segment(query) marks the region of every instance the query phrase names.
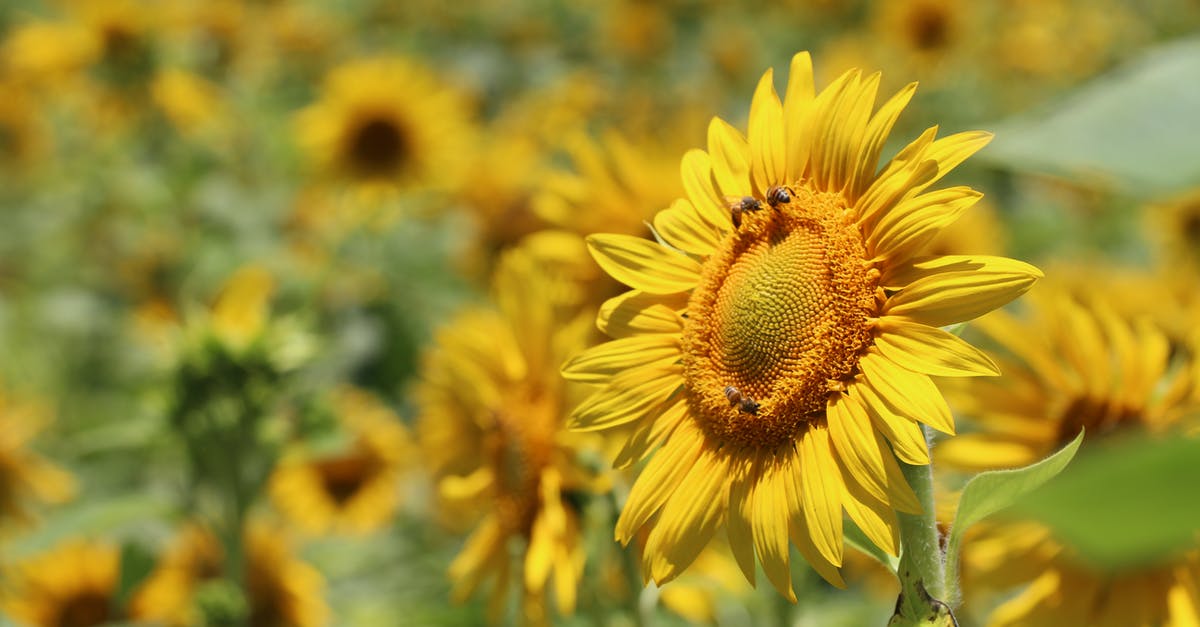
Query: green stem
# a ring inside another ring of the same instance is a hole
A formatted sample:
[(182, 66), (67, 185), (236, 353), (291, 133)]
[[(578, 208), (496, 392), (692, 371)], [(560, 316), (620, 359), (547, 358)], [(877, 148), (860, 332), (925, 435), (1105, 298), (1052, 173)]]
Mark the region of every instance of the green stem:
[(922, 510), (921, 514), (898, 513), (902, 552), (897, 575), (900, 579), (901, 593), (890, 627), (924, 626), (929, 625), (948, 626), (957, 624), (948, 606), (940, 600), (946, 593), (943, 552), (940, 544), (933, 496), (932, 465), (912, 466), (901, 462), (900, 466), (904, 476), (916, 495)]
[(906, 574), (919, 580), (931, 596), (940, 597), (945, 591), (943, 558), (940, 546), (933, 497), (932, 471), (930, 465), (912, 466), (901, 462), (900, 467), (907, 481), (916, 495), (923, 511), (919, 515), (898, 512), (902, 551), (900, 571), (902, 584)]

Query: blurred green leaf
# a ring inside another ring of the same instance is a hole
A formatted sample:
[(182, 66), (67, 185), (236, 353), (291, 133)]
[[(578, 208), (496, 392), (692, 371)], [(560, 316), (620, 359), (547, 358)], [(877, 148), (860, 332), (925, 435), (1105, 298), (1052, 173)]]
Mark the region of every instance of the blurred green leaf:
[(1034, 112), (997, 125), (995, 142), (979, 156), (1008, 168), (1095, 181), (1141, 197), (1171, 193), (1200, 183), (1200, 164), (1195, 151), (1195, 121), (1200, 102), (1200, 39), (1193, 38), (1155, 48), (1138, 60), (1083, 87), (1049, 111)]
[[(1023, 468), (983, 472), (970, 479), (963, 489), (947, 545), (946, 554), (946, 585), (952, 588), (957, 585), (958, 557), (963, 536), (972, 525), (988, 516), (1011, 506), (1024, 496), (1038, 488), (1062, 472), (1074, 456), (1083, 440), (1084, 434), (1082, 430), (1074, 440), (1049, 457)], [(954, 594), (949, 594), (950, 599), (954, 599)]]
[(116, 595), (117, 607), (125, 607), (132, 598), (135, 591), (155, 567), (155, 556), (152, 551), (142, 544), (135, 542), (126, 542), (121, 547), (119, 580)]
[(1056, 481), (1030, 494), (1013, 508), (1014, 513), (1043, 522), (1052, 528), (1057, 537), (1077, 549), (1080, 557), (1102, 568), (1121, 569), (1150, 563), (1184, 547), (1195, 546), (1200, 518), (1200, 438), (1175, 438), (1162, 441), (1128, 440), (1103, 447), (1084, 456)]
[(32, 553), (49, 549), (59, 542), (74, 537), (101, 537), (121, 531), (144, 530), (147, 525), (160, 524), (171, 519), (177, 505), (163, 493), (132, 493), (132, 494), (112, 495), (78, 503), (57, 509), (54, 514), (32, 533), (13, 541), (11, 546), (15, 555)]

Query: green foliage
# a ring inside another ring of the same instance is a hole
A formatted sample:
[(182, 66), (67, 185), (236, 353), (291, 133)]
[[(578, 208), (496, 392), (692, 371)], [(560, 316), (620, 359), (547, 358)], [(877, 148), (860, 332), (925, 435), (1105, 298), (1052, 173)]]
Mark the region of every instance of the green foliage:
[[(963, 537), (972, 525), (987, 517), (1013, 505), (1022, 497), (1059, 475), (1072, 459), (1083, 441), (1084, 435), (1082, 431), (1075, 439), (1051, 456), (1023, 468), (983, 472), (970, 479), (962, 491), (956, 515), (946, 546), (946, 585), (952, 589), (957, 585), (957, 573), (959, 554)], [(955, 594), (948, 594), (949, 599), (954, 599)]]
[(1115, 570), (1136, 568), (1162, 559), (1195, 544), (1200, 511), (1200, 485), (1197, 481), (1197, 464), (1200, 459), (1200, 439), (1178, 437), (1167, 439), (1131, 438), (1105, 444), (1080, 456), (1070, 469), (1055, 480), (1030, 493), (1013, 507), (1012, 513), (1048, 524), (1057, 538), (1074, 548), (1079, 557), (1101, 568)]
[(1014, 170), (1053, 174), (1076, 181), (1115, 186), (1118, 190), (1143, 198), (1174, 192), (1200, 183), (1200, 164), (1195, 157), (1195, 115), (1200, 106), (1200, 39), (1193, 38), (1156, 49), (1119, 71), (1105, 75), (1049, 109), (1021, 116), (997, 126), (995, 142), (979, 156)]

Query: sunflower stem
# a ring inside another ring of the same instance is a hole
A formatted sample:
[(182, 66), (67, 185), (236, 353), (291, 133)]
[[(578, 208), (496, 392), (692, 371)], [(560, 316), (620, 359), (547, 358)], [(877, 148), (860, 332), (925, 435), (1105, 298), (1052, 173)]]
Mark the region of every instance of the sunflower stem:
[(939, 539), (933, 495), (932, 466), (928, 465), (913, 466), (901, 462), (900, 466), (905, 478), (915, 493), (922, 508), (922, 514), (898, 513), (902, 552), (897, 574), (901, 585), (901, 594), (889, 627), (925, 625), (956, 625), (948, 606), (940, 600), (945, 594), (944, 558)]

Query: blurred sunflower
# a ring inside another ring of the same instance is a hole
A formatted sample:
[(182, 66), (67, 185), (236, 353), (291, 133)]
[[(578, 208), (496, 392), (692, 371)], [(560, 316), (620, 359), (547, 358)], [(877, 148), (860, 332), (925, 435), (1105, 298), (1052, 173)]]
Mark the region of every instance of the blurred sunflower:
[(463, 94), (428, 70), (407, 59), (393, 58), (356, 61), (335, 69), (325, 79), (319, 100), (300, 113), (297, 119), (298, 140), (313, 162), (328, 172), (375, 189), (453, 186), (461, 176), (472, 147), (472, 129), (467, 102)]
[(182, 134), (191, 135), (213, 128), (214, 124), (223, 117), (221, 92), (215, 84), (193, 73), (178, 69), (168, 69), (158, 74), (154, 79), (150, 88), (151, 97), (154, 103), (172, 125)]
[[(284, 535), (271, 525), (261, 521), (253, 520), (246, 524), (243, 537), (245, 560), (244, 582), (249, 615), (245, 623), (251, 627), (314, 627), (328, 623), (329, 609), (323, 599), (324, 580), (317, 570), (294, 556)], [(205, 584), (217, 581), (225, 572), (225, 555), (220, 543), (212, 533), (199, 525), (188, 525), (181, 530), (174, 543), (156, 568), (135, 593), (131, 604), (136, 618), (171, 625), (200, 625), (197, 596)]]
[(238, 269), (223, 286), (208, 316), (208, 329), (219, 342), (232, 352), (242, 352), (262, 336), (270, 313), (270, 301), (275, 289), (275, 280), (269, 271), (259, 265), (247, 265)]
[(24, 521), (30, 516), (26, 508), (27, 500), (51, 503), (62, 502), (71, 497), (74, 491), (74, 481), (69, 474), (29, 449), (29, 443), (50, 423), (45, 409), (36, 403), (14, 399), (0, 388), (0, 528), (10, 521)]
[(275, 505), (303, 530), (317, 535), (332, 531), (347, 533), (368, 533), (379, 529), (389, 522), (399, 503), (399, 482), (405, 463), (412, 455), (408, 434), (400, 420), (382, 401), (367, 392), (351, 388), (336, 391), (333, 400), (334, 410), (340, 422), (354, 437), (347, 449), (333, 454), (302, 454), (284, 458), (271, 477), (269, 489)]
[(7, 74), (17, 81), (42, 86), (49, 86), (73, 77), (90, 63), (94, 57), (94, 42), (87, 29), (78, 23), (34, 21), (16, 26), (6, 37), (0, 57)]
[(793, 602), (788, 541), (828, 580), (841, 586), (843, 508), (876, 544), (894, 555), (898, 549), (897, 511), (916, 512), (920, 507), (892, 455), (909, 464), (930, 463), (921, 421), (947, 434), (955, 431), (951, 414), (930, 376), (995, 375), (995, 365), (977, 349), (937, 327), (974, 318), (1020, 295), (1041, 275), (1036, 268), (1014, 260), (985, 256), (920, 257), (921, 247), (981, 196), (965, 186), (927, 192), (930, 186), (990, 140), (990, 133), (966, 132), (935, 140), (936, 126), (902, 149), (877, 173), (877, 161), (891, 127), (916, 87), (907, 87), (872, 114), (879, 76), (849, 72), (815, 95), (809, 55), (794, 56), (785, 102), (775, 94), (772, 71), (765, 73), (751, 103), (748, 139), (719, 118), (709, 126), (709, 150), (687, 152), (681, 166), (687, 196), (654, 217), (654, 228), (664, 244), (626, 235), (592, 235), (587, 243), (603, 270), (635, 289), (606, 303), (596, 322), (614, 341), (589, 349), (564, 366), (565, 377), (605, 385), (575, 409), (570, 424), (583, 431), (636, 425), (633, 459), (643, 458), (661, 443), (637, 480), (617, 524), (616, 537), (626, 544), (643, 525), (652, 525), (645, 553), (644, 574), (661, 585), (681, 575), (724, 523), (733, 552), (747, 579), (754, 581), (756, 552), (771, 583)]
[(1146, 214), (1153, 239), (1158, 245), (1155, 250), (1161, 254), (1161, 262), (1163, 266), (1190, 271), (1191, 277), (1200, 277), (1200, 189), (1196, 189), (1160, 205), (1148, 208)]
[(112, 545), (75, 539), (64, 542), (46, 552), (19, 561), (5, 569), (5, 586), (0, 587), (0, 606), (9, 616), (32, 627), (85, 627), (98, 626), (120, 621), (126, 614), (115, 600), (119, 582), (120, 556), (118, 549)]
[(35, 104), (25, 88), (0, 80), (0, 165), (7, 170), (21, 170), (34, 164), (45, 152), (48, 144), (47, 130)]
[[(935, 451), (939, 464), (970, 471), (1015, 467), (1038, 461), (1086, 429), (1087, 445), (1101, 439), (1139, 432), (1159, 434), (1185, 428), (1184, 418), (1200, 409), (1198, 363), (1173, 364), (1167, 336), (1147, 320), (1127, 320), (1102, 303), (1086, 306), (1060, 293), (1034, 293), (1028, 302), (1035, 305), (1035, 318), (1022, 322), (1001, 311), (983, 318), (976, 324), (1008, 354), (997, 358), (1005, 377), (956, 385), (950, 396), (981, 430), (942, 443)], [(1200, 556), (1193, 552), (1171, 561), (1116, 575), (1090, 568), (1054, 539), (1046, 528), (1032, 522), (989, 523), (965, 542), (963, 556), (963, 588), (968, 598), (967, 607), (983, 606), (985, 596), (1028, 583), (1028, 587), (996, 608), (988, 620), (988, 625), (1086, 625), (1102, 627), (1133, 625), (1195, 625), (1200, 618)]]
[(609, 131), (598, 141), (580, 133), (573, 134), (564, 144), (575, 171), (560, 171), (548, 174), (542, 180), (542, 192), (535, 201), (534, 208), (539, 216), (554, 226), (584, 235), (603, 230), (621, 233), (643, 235), (649, 232), (648, 224), (654, 214), (683, 193), (683, 187), (679, 181), (677, 156), (683, 142), (669, 141), (635, 143), (615, 131)]
[(472, 595), (484, 580), (494, 579), (489, 605), (490, 617), (499, 619), (508, 595), (512, 567), (509, 547), (514, 540), (523, 543), (521, 576), (517, 585), (522, 592), (522, 622), (541, 623), (547, 619), (545, 596), (548, 581), (553, 580), (555, 605), (562, 615), (573, 612), (585, 557), (581, 538), (580, 507), (586, 495), (604, 488), (602, 480), (581, 461), (589, 437), (567, 432), (562, 426), (569, 408), (580, 396), (576, 388), (561, 380), (556, 371), (564, 358), (582, 346), (590, 330), (586, 319), (562, 305), (560, 279), (541, 273), (539, 263), (521, 248), (503, 255), (493, 286), (496, 309), (473, 309), (462, 314), (439, 332), (423, 366), (424, 379), (415, 392), (419, 410), (418, 427), (423, 449), (432, 468), (446, 518), (474, 514), (483, 517), (450, 567), (457, 601)]
[(944, 62), (950, 60), (972, 39), (971, 9), (975, 5), (954, 0), (910, 0), (899, 2), (887, 2), (872, 4), (875, 12), (873, 30), (879, 40), (889, 42), (894, 50), (899, 52), (912, 70), (920, 74), (923, 79)]

